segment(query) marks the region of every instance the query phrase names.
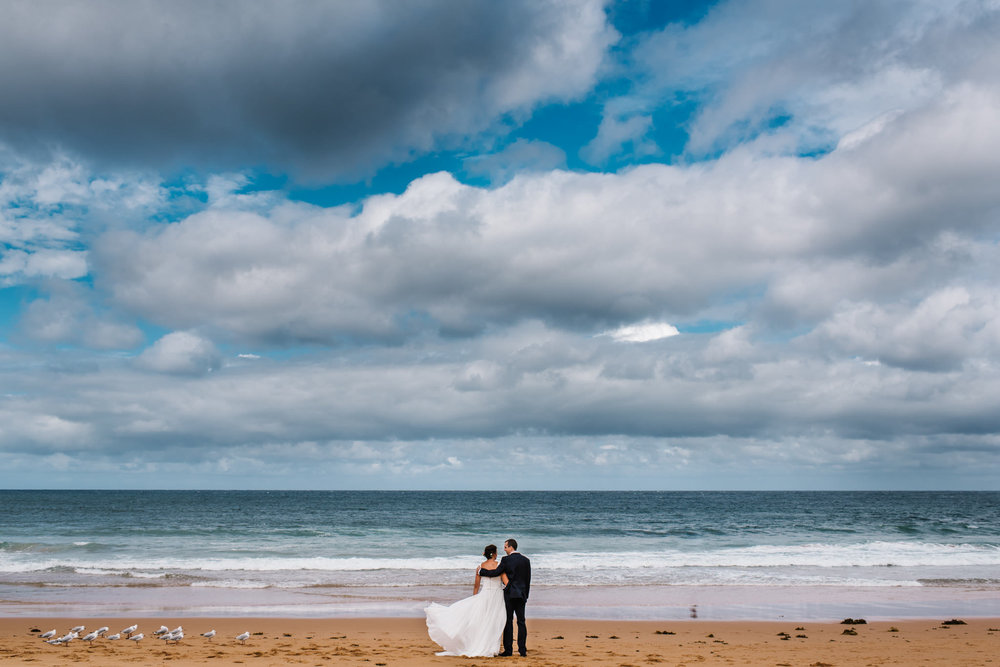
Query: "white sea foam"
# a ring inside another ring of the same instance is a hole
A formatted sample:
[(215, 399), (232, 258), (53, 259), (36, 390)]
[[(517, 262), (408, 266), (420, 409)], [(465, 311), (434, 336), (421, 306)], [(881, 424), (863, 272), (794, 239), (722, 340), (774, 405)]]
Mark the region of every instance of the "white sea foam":
[[(950, 544), (877, 541), (853, 544), (764, 545), (696, 550), (551, 553), (530, 554), (538, 585), (576, 588), (588, 586), (755, 586), (896, 587), (941, 586), (946, 582), (980, 581), (977, 586), (997, 587), (994, 574), (1000, 566), (1000, 548), (994, 545)], [(115, 558), (112, 562), (99, 562), (109, 556), (73, 556), (37, 561), (24, 554), (0, 554), (0, 570), (24, 583), (38, 583), (48, 586), (189, 586), (198, 588), (291, 590), (318, 587), (354, 586), (373, 589), (402, 588), (412, 585), (458, 585), (466, 583), (479, 559), (474, 555), (455, 555), (430, 558), (366, 557), (281, 557), (276, 555), (220, 557)]]
[[(529, 554), (536, 569), (582, 573), (619, 571), (625, 573), (683, 568), (778, 568), (801, 567), (826, 568), (862, 567), (1000, 567), (1000, 547), (992, 545), (915, 543), (911, 542), (870, 542), (844, 545), (819, 544), (789, 545), (765, 545), (705, 550), (683, 550), (648, 552), (589, 552), (546, 554)], [(81, 574), (124, 575), (149, 578), (162, 577), (167, 572), (283, 572), (306, 571), (357, 573), (386, 571), (427, 572), (466, 572), (480, 561), (476, 556), (461, 555), (414, 559), (390, 557), (281, 557), (273, 555), (258, 557), (206, 558), (194, 554), (190, 557), (118, 558), (108, 562), (77, 556), (39, 560), (26, 555), (8, 553), (0, 557), (0, 572), (17, 573), (68, 570)]]
[(190, 586), (195, 587), (242, 589), (257, 589), (270, 588), (269, 584), (258, 581), (227, 579), (219, 579), (221, 580), (201, 581), (193, 582)]

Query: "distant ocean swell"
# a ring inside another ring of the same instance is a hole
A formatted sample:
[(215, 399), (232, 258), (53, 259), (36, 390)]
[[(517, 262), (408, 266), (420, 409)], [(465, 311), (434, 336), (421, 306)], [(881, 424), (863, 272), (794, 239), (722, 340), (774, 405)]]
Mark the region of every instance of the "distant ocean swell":
[(6, 614), (37, 615), (73, 607), (91, 614), (168, 609), (190, 613), (333, 615), (419, 615), (428, 600), (445, 601), (466, 594), (483, 545), (516, 536), (533, 564), (533, 607), (548, 616), (661, 618), (684, 617), (690, 604), (719, 618), (745, 614), (752, 618), (791, 613), (826, 617), (855, 614), (859, 595), (884, 615), (900, 614), (901, 604), (922, 615), (946, 600), (955, 613), (1000, 613), (1000, 493), (640, 492), (530, 492), (502, 494), (503, 507), (517, 507), (517, 519), (497, 510), (502, 495), (490, 492), (266, 492), (0, 491), (0, 594)]

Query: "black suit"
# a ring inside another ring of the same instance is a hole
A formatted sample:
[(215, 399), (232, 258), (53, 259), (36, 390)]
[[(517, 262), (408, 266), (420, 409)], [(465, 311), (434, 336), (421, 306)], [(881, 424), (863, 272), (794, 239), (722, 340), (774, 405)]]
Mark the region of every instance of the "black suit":
[(503, 634), (503, 648), (505, 654), (511, 654), (513, 646), (513, 616), (517, 615), (518, 639), (518, 649), (521, 656), (526, 654), (526, 638), (527, 632), (524, 618), (525, 606), (530, 590), (531, 569), (529, 559), (516, 551), (501, 559), (499, 567), (492, 571), (481, 570), (481, 576), (495, 577), (505, 573), (508, 578), (508, 583), (504, 590), (504, 595), (507, 618)]

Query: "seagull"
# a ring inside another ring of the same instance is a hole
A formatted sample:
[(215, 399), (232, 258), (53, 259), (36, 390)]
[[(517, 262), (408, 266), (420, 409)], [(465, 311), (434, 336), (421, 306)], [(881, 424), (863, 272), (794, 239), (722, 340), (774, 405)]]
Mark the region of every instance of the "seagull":
[(73, 633), (77, 633), (81, 632), (85, 629), (85, 625), (81, 625), (71, 628), (70, 632)]
[(183, 627), (179, 625), (178, 627), (170, 631), (172, 633), (183, 633)]
[(175, 641), (175, 642), (184, 637), (183, 630), (181, 629), (176, 629), (163, 634), (158, 637), (166, 642)]
[(128, 639), (132, 641), (135, 641), (137, 646), (138, 646), (138, 642), (145, 638), (143, 633), (140, 633), (133, 636), (129, 636)]
[(120, 633), (115, 633), (117, 634), (110, 635), (105, 638), (110, 641), (115, 641), (120, 639), (121, 638)]
[(241, 643), (245, 644), (245, 641), (250, 637), (250, 633), (248, 631), (241, 634), (236, 637), (236, 640), (241, 641)]
[(155, 630), (153, 634), (156, 636), (167, 634), (169, 630), (166, 625), (161, 625), (159, 629)]
[(51, 638), (55, 636), (56, 635), (56, 631), (57, 630), (53, 629), (41, 635), (40, 636), (41, 639), (46, 640)]
[(139, 625), (135, 624), (123, 630), (122, 629), (121, 634), (125, 634), (129, 639), (131, 636), (137, 629)]
[(88, 634), (82, 638), (82, 641), (87, 641), (92, 644), (93, 640), (97, 639), (99, 637), (99, 633), (97, 631), (93, 631)]
[(102, 636), (106, 634), (109, 630), (109, 626), (103, 626), (97, 630), (98, 635)]
[(201, 636), (202, 636), (210, 640), (216, 635), (216, 631), (217, 630), (213, 629), (209, 631), (201, 634)]

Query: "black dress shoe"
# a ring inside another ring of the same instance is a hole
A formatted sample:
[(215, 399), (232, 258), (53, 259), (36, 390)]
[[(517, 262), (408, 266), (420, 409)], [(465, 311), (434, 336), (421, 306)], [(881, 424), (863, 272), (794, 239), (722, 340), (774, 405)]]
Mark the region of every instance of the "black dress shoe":
[(526, 657), (526, 652), (519, 652), (519, 655), (522, 657)]
[(501, 652), (503, 653), (499, 653), (497, 657), (509, 657), (513, 655), (513, 653), (511, 652)]

